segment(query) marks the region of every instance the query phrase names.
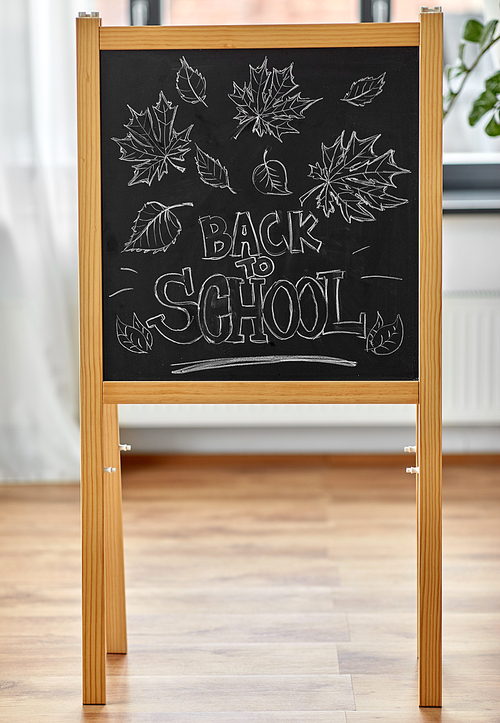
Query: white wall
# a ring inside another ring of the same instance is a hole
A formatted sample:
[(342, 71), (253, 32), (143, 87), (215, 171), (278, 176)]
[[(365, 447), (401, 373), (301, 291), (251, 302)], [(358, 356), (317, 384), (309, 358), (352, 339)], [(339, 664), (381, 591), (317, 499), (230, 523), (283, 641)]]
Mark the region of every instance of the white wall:
[(443, 218), (443, 294), (447, 294), (468, 291), (500, 291), (500, 214), (485, 214), (446, 214)]

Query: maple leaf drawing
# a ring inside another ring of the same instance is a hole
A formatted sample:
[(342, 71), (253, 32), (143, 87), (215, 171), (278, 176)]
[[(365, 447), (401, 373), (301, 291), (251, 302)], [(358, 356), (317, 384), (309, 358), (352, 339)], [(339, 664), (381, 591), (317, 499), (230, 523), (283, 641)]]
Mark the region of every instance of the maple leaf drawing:
[(233, 93), (228, 96), (234, 102), (238, 109), (235, 118), (239, 124), (233, 139), (237, 138), (245, 128), (252, 125), (252, 131), (261, 137), (265, 134), (269, 134), (282, 142), (282, 135), (289, 133), (296, 134), (300, 132), (292, 125), (293, 121), (304, 118), (304, 112), (312, 105), (322, 99), (314, 99), (302, 98), (300, 92), (295, 92), (299, 87), (295, 81), (292, 73), (293, 63), (281, 70), (274, 68), (270, 71), (267, 66), (268, 60), (266, 56), (261, 65), (257, 67), (249, 66), (251, 80), (240, 87), (233, 81)]
[(394, 150), (389, 150), (380, 155), (375, 154), (374, 146), (381, 134), (364, 139), (358, 138), (355, 131), (351, 134), (349, 141), (344, 145), (344, 130), (331, 147), (322, 144), (322, 161), (310, 166), (310, 177), (321, 182), (299, 198), (302, 206), (311, 195), (316, 194), (316, 207), (322, 210), (327, 218), (339, 208), (345, 220), (350, 224), (352, 220), (361, 222), (376, 220), (371, 210), (382, 211), (407, 203), (408, 199), (398, 198), (388, 193), (388, 188), (396, 188), (393, 178), (397, 175), (412, 172), (396, 165), (394, 161)]
[(121, 139), (111, 138), (119, 145), (121, 152), (120, 160), (126, 161), (133, 164), (134, 174), (128, 185), (143, 183), (151, 184), (155, 177), (159, 180), (168, 173), (170, 166), (183, 173), (186, 169), (183, 165), (185, 155), (190, 149), (190, 133), (193, 125), (179, 132), (175, 131), (174, 124), (178, 106), (173, 105), (164, 95), (162, 90), (156, 105), (141, 112), (137, 112), (128, 105), (132, 117), (124, 127), (128, 130), (126, 137)]

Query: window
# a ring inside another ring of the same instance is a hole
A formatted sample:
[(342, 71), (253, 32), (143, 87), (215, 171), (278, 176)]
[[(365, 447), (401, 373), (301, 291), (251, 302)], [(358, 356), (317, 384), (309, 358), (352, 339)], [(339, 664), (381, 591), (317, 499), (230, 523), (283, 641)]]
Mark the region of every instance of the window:
[[(468, 125), (467, 117), (473, 101), (482, 91), (485, 79), (494, 73), (500, 64), (500, 47), (496, 46), (492, 52), (483, 58), (475, 71), (468, 80), (464, 90), (444, 124), (444, 148), (445, 210), (500, 210), (500, 138), (490, 138), (484, 132), (485, 121), (472, 128)], [(226, 24), (359, 22), (360, 0), (163, 0), (162, 22), (179, 25), (202, 24)], [(484, 22), (498, 14), (498, 0), (444, 0), (442, 4), (444, 15), (444, 64), (455, 64), (463, 25), (467, 19), (473, 17)], [(94, 0), (92, 8), (99, 11), (105, 25), (128, 25), (130, 21), (130, 0)], [(418, 19), (423, 0), (390, 0), (391, 22), (413, 22)]]

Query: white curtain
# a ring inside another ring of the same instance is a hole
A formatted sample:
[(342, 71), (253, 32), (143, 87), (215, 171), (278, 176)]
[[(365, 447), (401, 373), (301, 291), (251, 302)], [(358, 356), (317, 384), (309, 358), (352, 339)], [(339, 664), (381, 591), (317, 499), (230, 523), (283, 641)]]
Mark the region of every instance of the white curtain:
[(89, 3), (66, 0), (17, 0), (3, 5), (0, 20), (0, 481), (35, 481), (78, 480), (79, 474), (78, 385), (76, 173), (75, 30), (76, 10), (88, 10)]

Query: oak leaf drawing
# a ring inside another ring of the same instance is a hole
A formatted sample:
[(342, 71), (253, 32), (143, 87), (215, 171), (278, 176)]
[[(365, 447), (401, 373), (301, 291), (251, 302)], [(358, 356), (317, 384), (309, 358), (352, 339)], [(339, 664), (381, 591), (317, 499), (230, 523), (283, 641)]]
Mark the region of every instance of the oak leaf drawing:
[(398, 313), (393, 323), (385, 324), (383, 319), (379, 312), (377, 312), (377, 318), (374, 325), (367, 335), (367, 351), (371, 351), (376, 355), (388, 355), (393, 353), (399, 349), (403, 341), (404, 335), (404, 329), (402, 319)]
[(116, 330), (118, 342), (126, 349), (131, 352), (141, 354), (146, 354), (152, 349), (153, 343), (153, 335), (140, 321), (134, 311), (132, 325), (124, 324), (118, 316), (116, 318)]
[(191, 104), (201, 103), (208, 107), (205, 101), (206, 97), (206, 79), (198, 70), (191, 67), (184, 57), (180, 58), (181, 67), (177, 73), (176, 80), (176, 87), (179, 94), (183, 100)]
[(166, 206), (157, 201), (149, 201), (141, 208), (133, 224), (131, 237), (125, 245), (123, 252), (131, 251), (156, 253), (167, 250), (177, 239), (182, 229), (182, 225), (171, 209), (186, 206), (193, 206), (193, 203), (189, 202), (172, 206)]
[(184, 164), (186, 154), (190, 149), (190, 134), (193, 124), (178, 133), (174, 128), (174, 124), (178, 106), (172, 104), (160, 90), (158, 103), (151, 107), (138, 113), (128, 105), (131, 116), (130, 120), (125, 126), (128, 132), (124, 139), (112, 138), (119, 146), (121, 151), (120, 160), (132, 163), (134, 170), (134, 174), (128, 185), (143, 183), (151, 184), (155, 177), (159, 180), (168, 173), (171, 166), (182, 173), (186, 170)]
[(364, 77), (352, 83), (350, 89), (341, 100), (355, 106), (362, 107), (369, 103), (382, 92), (385, 81), (386, 72), (377, 77)]
[(395, 175), (410, 173), (408, 169), (400, 168), (394, 161), (394, 150), (389, 150), (379, 155), (374, 151), (374, 146), (381, 134), (360, 140), (354, 130), (348, 142), (344, 144), (344, 130), (331, 147), (322, 144), (322, 161), (310, 166), (310, 177), (320, 182), (299, 198), (301, 205), (311, 196), (315, 194), (317, 208), (322, 210), (325, 216), (329, 217), (338, 207), (347, 222), (356, 221), (362, 222), (375, 220), (372, 210), (381, 211), (408, 203), (407, 199), (399, 198), (388, 193), (388, 188), (397, 188), (393, 180)]
[(303, 98), (300, 92), (296, 92), (299, 87), (293, 76), (293, 63), (281, 70), (274, 68), (268, 69), (267, 64), (268, 60), (266, 56), (261, 65), (257, 67), (249, 66), (250, 76), (249, 82), (240, 87), (233, 81), (233, 93), (228, 96), (234, 102), (238, 109), (235, 118), (238, 122), (238, 127), (232, 138), (237, 139), (242, 131), (251, 125), (251, 130), (261, 138), (264, 134), (269, 134), (282, 142), (282, 135), (289, 133), (296, 134), (300, 132), (291, 124), (296, 120), (303, 119), (305, 110), (322, 98), (316, 99)]

